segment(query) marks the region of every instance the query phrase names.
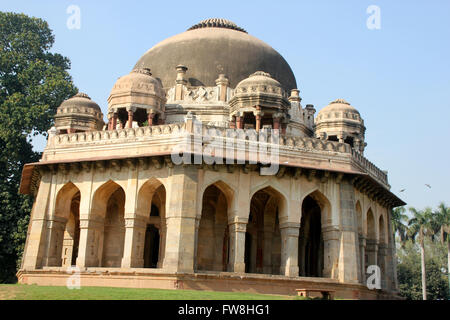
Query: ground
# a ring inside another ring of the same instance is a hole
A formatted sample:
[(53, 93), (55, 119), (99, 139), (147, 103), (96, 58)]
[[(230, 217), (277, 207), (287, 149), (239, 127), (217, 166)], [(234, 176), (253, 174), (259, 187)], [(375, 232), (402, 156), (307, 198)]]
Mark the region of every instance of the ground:
[(295, 297), (287, 296), (280, 296), (235, 292), (220, 292), (204, 291), (182, 290), (144, 289), (116, 288), (102, 287), (83, 287), (79, 290), (75, 289), (69, 289), (66, 287), (48, 286), (26, 285), (15, 284), (13, 285), (6, 285), (2, 284), (0, 287), (0, 300), (281, 300), (292, 299)]

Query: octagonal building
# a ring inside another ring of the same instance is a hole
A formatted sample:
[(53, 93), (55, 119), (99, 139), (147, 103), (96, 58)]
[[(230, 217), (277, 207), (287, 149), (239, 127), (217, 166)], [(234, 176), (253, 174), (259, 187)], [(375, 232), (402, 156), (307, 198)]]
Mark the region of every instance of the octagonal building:
[[(83, 93), (64, 102), (59, 109), (41, 160), (24, 166), (20, 191), (35, 196), (21, 268), (17, 275), (20, 283), (46, 285), (65, 285), (75, 270), (82, 286), (101, 286), (238, 291), (292, 295), (299, 289), (311, 293), (323, 291), (342, 298), (359, 299), (396, 298), (398, 289), (391, 209), (405, 203), (391, 192), (386, 171), (381, 170), (362, 155), (366, 146), (363, 114), (339, 96), (315, 116), (316, 108), (310, 104), (303, 106), (295, 77), (289, 65), (276, 50), (232, 22), (224, 19), (208, 19), (196, 24), (184, 32), (164, 40), (144, 53), (129, 73), (118, 79), (110, 93), (105, 120), (97, 104)], [(369, 265), (378, 270), (375, 283), (370, 278)], [(368, 280), (377, 290), (368, 289)]]

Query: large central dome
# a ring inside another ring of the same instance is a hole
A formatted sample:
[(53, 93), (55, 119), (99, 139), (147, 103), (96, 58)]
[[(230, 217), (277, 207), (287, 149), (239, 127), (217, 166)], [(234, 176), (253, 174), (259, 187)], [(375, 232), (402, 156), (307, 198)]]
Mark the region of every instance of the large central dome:
[(193, 26), (187, 31), (169, 38), (156, 45), (145, 53), (136, 64), (134, 68), (148, 68), (152, 70), (153, 75), (161, 80), (164, 88), (175, 86), (176, 73), (175, 69), (177, 65), (184, 65), (188, 67), (188, 76), (190, 85), (197, 86), (201, 85), (208, 86), (214, 86), (219, 74), (225, 74), (229, 80), (231, 87), (235, 87), (239, 82), (255, 72), (261, 70), (270, 73), (272, 77), (279, 81), (287, 91), (297, 87), (294, 75), (289, 65), (279, 53), (266, 43), (246, 33), (246, 31), (230, 21), (223, 19), (207, 19)]

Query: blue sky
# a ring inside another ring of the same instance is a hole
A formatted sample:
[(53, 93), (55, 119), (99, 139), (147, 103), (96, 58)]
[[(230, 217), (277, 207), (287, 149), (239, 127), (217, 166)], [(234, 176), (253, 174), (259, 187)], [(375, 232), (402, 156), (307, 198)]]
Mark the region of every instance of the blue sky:
[[(203, 19), (217, 17), (229, 19), (272, 46), (283, 55), (294, 71), (304, 104), (314, 104), (318, 111), (336, 98), (344, 98), (359, 110), (365, 121), (367, 147), (365, 156), (380, 168), (389, 171), (389, 179), (393, 191), (410, 205), (419, 208), (427, 206), (435, 207), (441, 200), (450, 205), (450, 167), (450, 0), (412, 1), (351, 0), (335, 1), (233, 1), (85, 1), (30, 1), (13, 0), (0, 3), (0, 10), (19, 12), (42, 18), (48, 22), (56, 37), (53, 51), (68, 57), (72, 63), (71, 73), (77, 87), (100, 105), (106, 115), (107, 98), (116, 79), (129, 72), (142, 54), (154, 45), (170, 36), (180, 33)], [(371, 5), (377, 5), (381, 11), (381, 30), (369, 30), (365, 24), (369, 16), (365, 10)], [(78, 5), (81, 11), (81, 28), (70, 30), (66, 27), (68, 5)], [(36, 142), (36, 149), (42, 149), (42, 142)]]

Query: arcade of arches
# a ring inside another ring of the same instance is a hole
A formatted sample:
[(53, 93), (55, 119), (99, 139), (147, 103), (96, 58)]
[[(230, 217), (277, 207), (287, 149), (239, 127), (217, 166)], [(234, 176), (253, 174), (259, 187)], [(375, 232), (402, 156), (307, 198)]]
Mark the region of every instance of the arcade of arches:
[[(288, 209), (286, 196), (271, 186), (262, 187), (251, 194), (248, 203), (248, 216), (236, 223), (235, 218), (237, 194), (226, 183), (219, 181), (207, 186), (202, 193), (200, 211), (196, 217), (195, 240), (193, 247), (193, 272), (211, 271), (216, 272), (241, 272), (259, 274), (330, 278), (339, 278), (337, 265), (340, 253), (339, 240), (330, 226), (331, 216), (331, 203), (324, 194), (316, 189), (301, 199), (300, 206)], [(154, 177), (139, 186), (133, 201), (129, 201), (124, 187), (111, 180), (94, 189), (89, 211), (82, 207), (83, 193), (73, 182), (66, 183), (56, 194), (54, 217), (47, 232), (43, 267), (67, 267), (75, 265), (82, 267), (121, 268), (167, 268), (166, 254), (173, 244), (167, 244), (169, 219), (166, 215), (167, 198), (165, 185)], [(363, 282), (368, 265), (378, 264), (383, 274), (388, 268), (389, 244), (387, 218), (382, 214), (377, 214), (371, 207), (363, 209), (360, 201), (356, 201), (354, 209), (356, 240), (358, 282)], [(287, 216), (298, 210), (296, 222), (287, 222)], [(135, 207), (130, 209), (129, 202), (135, 203)], [(382, 278), (383, 286), (388, 281)]]

